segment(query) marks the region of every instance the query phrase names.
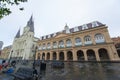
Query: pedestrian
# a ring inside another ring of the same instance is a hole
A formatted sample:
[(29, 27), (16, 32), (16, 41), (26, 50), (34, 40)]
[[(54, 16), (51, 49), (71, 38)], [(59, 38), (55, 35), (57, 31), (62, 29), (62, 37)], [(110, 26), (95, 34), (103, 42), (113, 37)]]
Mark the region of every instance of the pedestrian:
[(38, 80), (38, 73), (36, 69), (35, 68), (34, 66), (33, 68), (33, 74), (34, 80)]

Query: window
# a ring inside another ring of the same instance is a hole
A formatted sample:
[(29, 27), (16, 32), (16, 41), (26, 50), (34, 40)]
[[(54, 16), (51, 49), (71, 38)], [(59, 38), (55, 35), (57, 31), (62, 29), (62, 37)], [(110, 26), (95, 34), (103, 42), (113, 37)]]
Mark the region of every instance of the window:
[(104, 36), (100, 33), (99, 33), (95, 35), (95, 39), (96, 43), (101, 43), (105, 42)]
[(79, 38), (75, 38), (75, 46), (79, 46), (82, 45), (81, 39), (78, 37)]
[(57, 48), (57, 43), (55, 42), (53, 42), (53, 48)]
[(59, 47), (64, 47), (64, 43), (61, 39), (61, 41), (59, 41)]
[(75, 41), (75, 43), (80, 43), (81, 42), (80, 38), (76, 38)]
[(49, 42), (47, 45), (47, 49), (50, 49), (51, 47)]
[(87, 45), (92, 44), (91, 37), (88, 35), (84, 37), (85, 45)]
[(91, 37), (89, 36), (85, 36), (84, 38), (85, 42), (90, 41), (91, 41)]
[(88, 28), (86, 24), (85, 24), (82, 26), (82, 30), (87, 29), (88, 29)]
[(70, 39), (69, 38), (66, 42), (66, 46), (69, 47), (73, 46), (72, 45), (72, 43)]
[(46, 46), (44, 42), (43, 47), (43, 49), (46, 49)]

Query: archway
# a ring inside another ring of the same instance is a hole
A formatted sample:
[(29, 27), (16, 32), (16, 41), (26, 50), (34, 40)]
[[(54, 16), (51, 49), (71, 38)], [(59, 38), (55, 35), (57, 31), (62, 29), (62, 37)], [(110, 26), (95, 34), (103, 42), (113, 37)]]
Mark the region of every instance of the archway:
[(50, 60), (50, 53), (47, 53), (47, 60)]
[(64, 60), (64, 52), (60, 52), (59, 56), (60, 60)]
[(100, 59), (101, 60), (109, 60), (109, 56), (107, 50), (103, 48), (99, 49), (98, 51)]
[(87, 50), (87, 54), (88, 60), (96, 60), (95, 52), (94, 51), (90, 49), (91, 50)]
[(56, 60), (56, 52), (53, 52), (53, 60)]
[(73, 60), (73, 55), (71, 51), (68, 51), (67, 54), (67, 60)]
[(118, 55), (120, 58), (120, 48), (119, 50), (117, 50)]
[(82, 50), (78, 50), (77, 53), (77, 59), (80, 60), (84, 60), (84, 54)]

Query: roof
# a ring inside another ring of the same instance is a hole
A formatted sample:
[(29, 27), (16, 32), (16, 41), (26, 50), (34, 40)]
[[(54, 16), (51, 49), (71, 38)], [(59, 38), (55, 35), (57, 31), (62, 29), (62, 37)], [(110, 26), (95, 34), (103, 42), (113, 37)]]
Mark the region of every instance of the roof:
[[(72, 33), (85, 30), (88, 29), (89, 29), (93, 28), (98, 27), (106, 25), (101, 23), (102, 22), (95, 21), (90, 23), (85, 24), (72, 28), (69, 29), (70, 33)], [(46, 39), (51, 38), (62, 32), (62, 33), (66, 33), (66, 30), (62, 30), (62, 31), (57, 32), (43, 36), (40, 37), (40, 40), (42, 40)]]

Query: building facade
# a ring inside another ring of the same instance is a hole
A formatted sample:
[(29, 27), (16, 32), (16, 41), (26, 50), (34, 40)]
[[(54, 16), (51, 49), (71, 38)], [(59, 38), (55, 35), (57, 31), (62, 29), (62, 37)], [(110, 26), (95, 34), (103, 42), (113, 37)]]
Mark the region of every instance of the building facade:
[(33, 59), (33, 56), (35, 52), (34, 53), (34, 48), (36, 44), (36, 40), (37, 42), (38, 38), (34, 37), (34, 24), (32, 16), (31, 17), (27, 24), (24, 28), (23, 33), (24, 34), (20, 35), (20, 28), (18, 31), (14, 39), (12, 46), (11, 52), (9, 56), (10, 59), (12, 56), (12, 59), (20, 59), (24, 60)]
[(8, 57), (10, 53), (12, 46), (13, 45), (10, 45), (5, 47), (1, 50), (1, 54), (0, 58), (4, 59), (8, 59)]
[(109, 60), (113, 61), (114, 60), (118, 60), (120, 59), (115, 48), (113, 41), (111, 39), (106, 25), (101, 23), (97, 21), (95, 21), (93, 22), (79, 26), (72, 28), (70, 28), (66, 25), (62, 31), (56, 32), (55, 33), (40, 37), (39, 41), (37, 42), (38, 48), (36, 58), (37, 59), (43, 60), (41, 59), (49, 60), (53, 60), (70, 61), (89, 61), (93, 60), (100, 61)]
[(116, 37), (112, 38), (113, 41), (115, 46), (118, 53), (119, 58), (120, 56), (120, 37)]

